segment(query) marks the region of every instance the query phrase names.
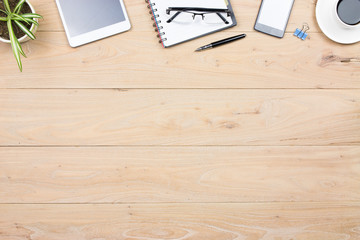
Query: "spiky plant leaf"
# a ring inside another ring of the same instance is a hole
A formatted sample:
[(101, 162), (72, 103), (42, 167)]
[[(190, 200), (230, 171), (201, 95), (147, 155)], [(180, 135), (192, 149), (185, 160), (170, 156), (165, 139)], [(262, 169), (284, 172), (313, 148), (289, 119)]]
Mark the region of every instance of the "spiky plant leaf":
[[(22, 73), (22, 65), (20, 56), (19, 45), (20, 45), (17, 38), (16, 37), (14, 31), (13, 32), (12, 22), (13, 21), (9, 20), (7, 22), (7, 28), (8, 26), (10, 40), (13, 52), (14, 55), (17, 62), (19, 68)], [(21, 46), (20, 47), (21, 49)]]
[(24, 55), (22, 56), (27, 57), (22, 48), (19, 41), (16, 41), (17, 45), (16, 43), (16, 46), (21, 55)]
[[(37, 26), (39, 26), (39, 23), (35, 20), (31, 18), (25, 18), (28, 23), (30, 24), (31, 23)], [(23, 19), (15, 17), (14, 16), (13, 20), (20, 20), (20, 21)]]
[(40, 15), (35, 13), (27, 13), (20, 15), (25, 18), (44, 18)]
[(19, 0), (13, 11), (12, 12), (8, 0), (3, 0), (4, 6), (4, 10), (0, 8), (0, 12), (4, 13), (7, 17), (0, 17), (0, 21), (7, 21), (7, 25), (12, 49), (19, 68), (22, 73), (22, 68), (21, 55), (26, 56), (14, 32), (13, 23), (17, 25), (27, 36), (34, 40), (36, 36), (23, 24), (24, 22), (28, 24), (33, 24), (37, 26), (39, 25), (36, 19), (42, 18), (41, 14), (31, 13), (19, 14), (21, 10), (23, 5), (27, 0)]
[(13, 14), (12, 20), (18, 20), (26, 22), (28, 24), (29, 24), (29, 20), (28, 22), (27, 18), (25, 18), (17, 14)]
[(26, 0), (20, 0), (16, 6), (13, 12), (17, 14), (20, 12), (22, 7)]
[(1, 9), (0, 8), (0, 12), (2, 12), (6, 14), (7, 15), (9, 14), (5, 11)]
[(16, 37), (15, 45), (20, 54), (24, 56), (25, 58), (26, 56), (20, 44), (20, 43)]
[(5, 6), (5, 10), (9, 15), (11, 12), (11, 11), (8, 0), (3, 0), (4, 6)]
[(27, 18), (28, 21), (33, 24), (37, 26), (39, 26), (39, 23), (35, 20), (31, 18)]
[(20, 22), (16, 20), (14, 20), (14, 21), (24, 33), (28, 36), (33, 40), (36, 38), (35, 35)]

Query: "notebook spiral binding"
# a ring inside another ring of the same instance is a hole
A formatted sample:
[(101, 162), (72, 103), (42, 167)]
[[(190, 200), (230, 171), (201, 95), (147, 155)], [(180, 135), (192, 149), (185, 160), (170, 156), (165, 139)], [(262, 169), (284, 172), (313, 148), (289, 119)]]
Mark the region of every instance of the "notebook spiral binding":
[(155, 28), (155, 32), (157, 32), (157, 38), (160, 38), (159, 43), (162, 43), (168, 39), (166, 38), (161, 37), (166, 33), (162, 31), (163, 27), (160, 25), (161, 21), (156, 19), (157, 18), (160, 16), (157, 13), (156, 15), (157, 10), (155, 6), (157, 5), (155, 3), (151, 3), (149, 0), (145, 0), (145, 1), (147, 4), (148, 9), (150, 9), (149, 14), (153, 15), (152, 16), (151, 18), (154, 22), (153, 27)]

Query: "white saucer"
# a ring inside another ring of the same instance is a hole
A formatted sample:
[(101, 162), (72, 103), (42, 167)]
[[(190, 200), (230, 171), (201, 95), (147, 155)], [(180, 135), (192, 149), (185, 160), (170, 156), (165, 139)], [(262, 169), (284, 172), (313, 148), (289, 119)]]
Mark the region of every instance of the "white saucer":
[(344, 44), (350, 44), (355, 43), (360, 41), (360, 23), (357, 27), (347, 28), (340, 23), (338, 21), (335, 15), (334, 7), (336, 0), (318, 0), (316, 8), (316, 18), (319, 26), (322, 31), (327, 37), (336, 42)]

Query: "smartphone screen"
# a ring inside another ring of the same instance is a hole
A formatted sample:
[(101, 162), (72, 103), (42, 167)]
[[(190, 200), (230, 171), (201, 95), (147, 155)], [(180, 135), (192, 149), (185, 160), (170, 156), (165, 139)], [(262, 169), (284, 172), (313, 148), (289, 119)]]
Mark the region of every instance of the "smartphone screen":
[(258, 14), (257, 20), (255, 24), (255, 30), (274, 36), (279, 37), (283, 37), (290, 15), (294, 1), (295, 0), (263, 0)]

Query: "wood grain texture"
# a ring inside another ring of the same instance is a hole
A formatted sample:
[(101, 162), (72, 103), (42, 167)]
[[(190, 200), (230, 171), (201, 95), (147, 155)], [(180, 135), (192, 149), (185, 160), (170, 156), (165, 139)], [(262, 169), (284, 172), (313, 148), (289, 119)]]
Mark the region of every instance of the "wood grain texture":
[[(360, 88), (360, 44), (345, 46), (333, 43), (320, 33), (312, 33), (309, 39), (304, 42), (296, 38), (290, 33), (283, 39), (279, 39), (258, 33), (248, 33), (246, 38), (223, 47), (200, 53), (194, 53), (194, 49), (209, 42), (228, 37), (234, 34), (226, 31), (164, 50), (157, 42), (154, 32), (138, 32), (134, 30), (125, 34), (116, 36), (74, 49), (69, 47), (64, 32), (38, 32), (36, 40), (23, 44), (24, 50), (28, 56), (23, 62), (24, 68), (23, 73), (19, 73), (9, 45), (1, 44), (0, 50), (6, 57), (0, 58), (1, 73), (0, 88)], [(343, 62), (352, 59), (359, 62)]]
[(360, 125), (360, 90), (198, 90), (110, 90), (0, 90), (0, 145), (24, 145), (132, 145), (136, 146), (143, 145), (359, 145)]
[[(261, 0), (231, 0), (238, 22), (236, 27), (165, 50), (157, 42), (144, 0), (124, 0), (133, 26), (129, 32), (74, 49), (69, 47), (54, 1), (30, 0), (43, 17), (36, 40), (22, 44), (28, 58), (23, 60), (24, 72), (19, 73), (9, 45), (0, 44), (0, 240), (287, 240), (360, 240), (360, 44), (346, 45), (335, 44), (321, 33), (315, 18), (315, 0), (296, 0), (285, 37), (280, 40), (254, 31), (253, 27)], [(198, 54), (192, 52), (199, 46), (243, 32), (247, 33), (247, 38), (232, 44)], [(305, 42), (295, 38), (291, 33), (304, 22), (310, 25), (310, 36)]]
[[(239, 24), (234, 28), (165, 50), (157, 42), (150, 18), (144, 0), (125, 1), (133, 24), (132, 31), (75, 49), (69, 47), (57, 10), (55, 1), (48, 2), (33, 0), (33, 4), (44, 17), (37, 35), (37, 40), (22, 44), (29, 59), (24, 59), (24, 73), (18, 73), (16, 64), (10, 64), (7, 57), (0, 58), (1, 73), (0, 88), (351, 88), (360, 88), (360, 44), (345, 46), (333, 43), (318, 30), (314, 15), (315, 9), (314, 1), (296, 1), (285, 38), (280, 40), (266, 35), (254, 32), (253, 28), (260, 2), (251, 0), (232, 0)], [(236, 43), (199, 54), (192, 52), (198, 47), (207, 43), (230, 36), (243, 31), (247, 32), (248, 37)], [(294, 30), (304, 22), (308, 22), (311, 28), (310, 38), (303, 42), (291, 35)], [(10, 45), (0, 44), (0, 51), (13, 60)], [(352, 59), (358, 62), (343, 62)]]
[(192, 202), (263, 202), (286, 201), (357, 201), (360, 197), (360, 147), (354, 147), (164, 147), (145, 148), (111, 147), (75, 148), (0, 148), (0, 203), (112, 203), (137, 202), (141, 203)]
[(358, 240), (360, 236), (360, 207), (359, 203), (346, 202), (342, 203), (285, 203), (249, 204), (159, 204), (92, 205), (0, 205), (0, 240), (12, 239), (21, 240), (52, 240), (65, 239), (69, 240), (90, 239), (126, 239), (130, 240), (141, 239), (151, 240), (162, 239), (186, 240), (201, 239), (210, 239), (233, 240), (237, 239), (256, 240), (317, 240), (321, 239), (334, 240)]

